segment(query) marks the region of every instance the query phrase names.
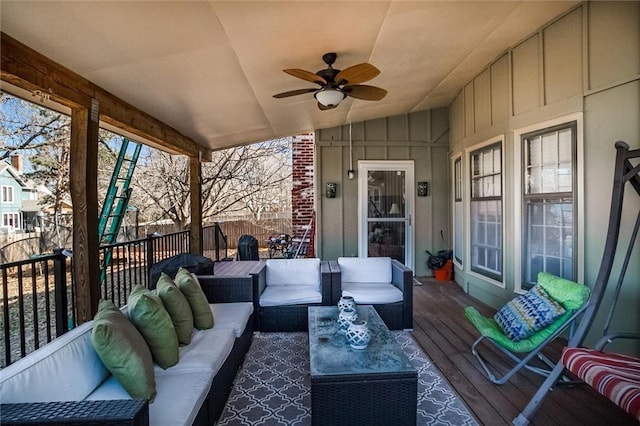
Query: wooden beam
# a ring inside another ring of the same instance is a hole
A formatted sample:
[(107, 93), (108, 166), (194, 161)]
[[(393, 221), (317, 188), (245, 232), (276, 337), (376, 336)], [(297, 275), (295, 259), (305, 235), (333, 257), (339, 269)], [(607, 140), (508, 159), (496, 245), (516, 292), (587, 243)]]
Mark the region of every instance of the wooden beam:
[(98, 105), (94, 100), (93, 109), (83, 108), (76, 108), (72, 109), (70, 151), (70, 189), (73, 206), (73, 268), (72, 272), (76, 293), (77, 323), (83, 323), (92, 319), (97, 311), (98, 303), (100, 298), (98, 220), (97, 183), (99, 114)]
[(203, 241), (202, 221), (201, 180), (201, 162), (199, 157), (190, 157), (190, 196), (191, 216), (190, 239), (190, 253), (202, 254), (203, 252), (202, 239)]
[(29, 91), (40, 90), (48, 94), (53, 101), (58, 102), (70, 108), (90, 108), (92, 99), (99, 100), (101, 112), (101, 120), (149, 141), (160, 148), (176, 153), (198, 157), (199, 152), (205, 149), (173, 128), (112, 94), (72, 71), (46, 57), (2, 32), (0, 32), (0, 78), (16, 86)]

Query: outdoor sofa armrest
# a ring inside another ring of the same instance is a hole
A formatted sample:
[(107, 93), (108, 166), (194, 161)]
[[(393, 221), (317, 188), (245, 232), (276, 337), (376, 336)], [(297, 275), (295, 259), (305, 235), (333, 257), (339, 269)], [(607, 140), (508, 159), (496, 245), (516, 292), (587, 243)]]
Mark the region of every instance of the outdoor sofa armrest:
[(259, 313), (260, 305), (260, 298), (262, 294), (266, 288), (266, 265), (256, 273), (251, 276), (252, 278), (253, 293), (254, 311)]
[(331, 285), (332, 289), (331, 294), (332, 296), (331, 305), (336, 305), (341, 296), (341, 273), (339, 265), (336, 259), (328, 261), (331, 275)]
[(594, 348), (596, 350), (600, 351), (604, 351), (605, 346), (610, 343), (617, 339), (621, 339), (640, 340), (640, 333), (630, 332), (617, 332), (619, 333), (614, 333), (603, 336), (599, 339)]
[(38, 402), (0, 404), (0, 424), (5, 425), (83, 425), (87, 424), (98, 425), (116, 425), (149, 426), (149, 408), (148, 401), (143, 399), (131, 399), (129, 400), (113, 400)]
[(408, 326), (409, 324), (413, 324), (413, 274), (412, 270), (397, 260), (392, 259), (392, 284), (401, 290), (403, 294), (403, 306), (405, 307), (403, 310), (403, 324), (405, 324), (405, 328), (413, 328)]
[(332, 305), (332, 283), (333, 275), (328, 261), (322, 261), (320, 265), (321, 273), (321, 285), (322, 301), (322, 305)]
[(232, 277), (228, 276), (220, 277), (208, 275), (199, 275), (197, 278), (206, 296), (209, 303), (222, 303), (245, 302), (253, 302), (253, 284), (251, 276), (241, 277)]

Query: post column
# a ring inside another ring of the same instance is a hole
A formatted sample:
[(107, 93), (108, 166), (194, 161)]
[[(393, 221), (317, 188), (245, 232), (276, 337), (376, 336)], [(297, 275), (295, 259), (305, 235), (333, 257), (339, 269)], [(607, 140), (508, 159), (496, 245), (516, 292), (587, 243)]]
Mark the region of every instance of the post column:
[(100, 297), (99, 266), (98, 215), (97, 190), (99, 108), (97, 99), (92, 99), (90, 108), (72, 108), (70, 155), (70, 190), (73, 206), (73, 264), (72, 272), (76, 293), (76, 299), (77, 319), (79, 324), (91, 320), (97, 311), (98, 303)]

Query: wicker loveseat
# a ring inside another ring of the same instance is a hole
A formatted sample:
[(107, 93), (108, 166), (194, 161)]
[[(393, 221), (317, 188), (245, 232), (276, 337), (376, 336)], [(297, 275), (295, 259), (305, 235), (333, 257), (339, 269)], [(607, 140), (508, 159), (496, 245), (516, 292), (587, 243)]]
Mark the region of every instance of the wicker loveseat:
[[(214, 424), (222, 412), (238, 369), (251, 343), (253, 332), (253, 305), (251, 301), (228, 303), (223, 299), (209, 300), (214, 319), (214, 327), (206, 330), (194, 330), (189, 344), (179, 348), (179, 363), (164, 370), (154, 364), (154, 371), (157, 394), (153, 403), (148, 404), (147, 400), (133, 400), (115, 378), (111, 376), (94, 349), (91, 338), (93, 321), (82, 324), (31, 354), (0, 371), (1, 424), (13, 424), (26, 421), (30, 424), (106, 424), (165, 425), (169, 426)], [(215, 279), (203, 279), (202, 286), (216, 287)]]

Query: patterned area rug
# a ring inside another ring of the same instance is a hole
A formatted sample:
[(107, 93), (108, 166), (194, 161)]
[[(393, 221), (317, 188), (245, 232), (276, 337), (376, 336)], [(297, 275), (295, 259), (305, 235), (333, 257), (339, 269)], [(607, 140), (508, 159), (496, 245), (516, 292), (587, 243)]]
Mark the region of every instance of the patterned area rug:
[[(308, 337), (307, 333), (259, 333), (254, 336), (253, 342), (242, 368), (238, 374), (226, 406), (217, 425), (311, 425), (310, 407), (311, 403), (308, 348)], [(436, 370), (409, 332), (398, 331), (393, 332), (399, 344), (418, 371), (418, 392), (417, 425), (476, 425), (478, 424), (460, 399)]]

